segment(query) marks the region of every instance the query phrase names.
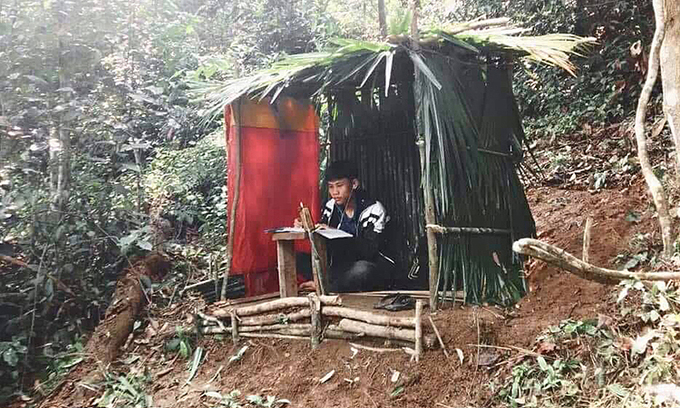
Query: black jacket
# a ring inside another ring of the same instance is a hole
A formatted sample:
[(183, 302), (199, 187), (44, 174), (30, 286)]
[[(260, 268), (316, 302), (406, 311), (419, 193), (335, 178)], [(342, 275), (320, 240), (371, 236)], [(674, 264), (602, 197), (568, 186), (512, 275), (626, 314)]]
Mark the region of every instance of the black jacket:
[(351, 262), (360, 260), (375, 261), (382, 259), (395, 263), (386, 253), (387, 242), (384, 233), (386, 226), (390, 219), (383, 205), (378, 201), (371, 198), (362, 190), (356, 190), (355, 195), (356, 206), (352, 220), (345, 219), (344, 208), (337, 206), (332, 198), (325, 205), (322, 211), (321, 223), (326, 224), (333, 228), (338, 228), (355, 236), (351, 238), (333, 240), (328, 243), (329, 260), (331, 264), (338, 262)]

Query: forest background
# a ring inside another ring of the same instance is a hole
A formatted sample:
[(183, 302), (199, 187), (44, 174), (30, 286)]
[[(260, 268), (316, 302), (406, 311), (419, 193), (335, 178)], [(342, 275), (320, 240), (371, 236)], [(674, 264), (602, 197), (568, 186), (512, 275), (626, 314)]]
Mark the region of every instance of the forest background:
[[(152, 250), (158, 227), (169, 237), (169, 249), (176, 258), (174, 272), (157, 290), (171, 303), (177, 287), (209, 270), (220, 274), (224, 259), (226, 207), (225, 175), (226, 161), (221, 121), (205, 122), (199, 95), (192, 91), (194, 84), (243, 76), (286, 55), (319, 50), (336, 38), (379, 39), (382, 33), (393, 35), (408, 33), (410, 17), (406, 0), (253, 0), (248, 2), (207, 0), (0, 0), (0, 256), (0, 396), (8, 397), (23, 390), (28, 373), (40, 371), (56, 373), (69, 369), (83, 336), (94, 328), (106, 309), (120, 271), (129, 264), (129, 259)], [(549, 67), (516, 65), (515, 90), (531, 145), (538, 147), (576, 135), (599, 136), (598, 143), (619, 143), (596, 131), (631, 122), (646, 72), (646, 54), (654, 29), (652, 3), (644, 0), (452, 0), (447, 2), (421, 0), (420, 27), (478, 18), (508, 17), (532, 34), (565, 33), (596, 37), (598, 43), (586, 56), (574, 60), (580, 70), (576, 77)], [(552, 176), (568, 158), (568, 152), (552, 154), (546, 170)], [(605, 187), (609, 171), (593, 174), (588, 188)], [(653, 95), (652, 115), (662, 114), (659, 88)], [(621, 157), (612, 167), (636, 167), (635, 158)], [(379, 19), (379, 6), (384, 3), (386, 18)], [(155, 225), (151, 220), (161, 217), (168, 225)], [(666, 170), (663, 166), (655, 169), (661, 177)]]

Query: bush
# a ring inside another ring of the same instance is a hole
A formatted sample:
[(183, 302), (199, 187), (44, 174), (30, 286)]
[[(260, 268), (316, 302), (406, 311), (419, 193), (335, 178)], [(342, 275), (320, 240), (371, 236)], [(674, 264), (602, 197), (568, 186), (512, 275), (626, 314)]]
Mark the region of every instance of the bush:
[(226, 160), (225, 147), (221, 142), (223, 133), (219, 131), (199, 141), (193, 146), (178, 151), (167, 148), (159, 148), (144, 177), (145, 190), (153, 212), (155, 206), (161, 206), (160, 215), (169, 219), (174, 225), (177, 237), (186, 240), (188, 232), (193, 228), (200, 234), (203, 245), (208, 248), (214, 248), (224, 244), (226, 229)]

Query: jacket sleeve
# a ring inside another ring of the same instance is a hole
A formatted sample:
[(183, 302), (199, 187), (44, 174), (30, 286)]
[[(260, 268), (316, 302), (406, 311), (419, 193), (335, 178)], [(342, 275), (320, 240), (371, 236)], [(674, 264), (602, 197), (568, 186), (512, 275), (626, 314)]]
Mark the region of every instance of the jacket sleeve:
[(380, 202), (376, 202), (364, 211), (361, 215), (359, 220), (361, 233), (355, 239), (355, 249), (360, 255), (362, 259), (370, 260), (376, 257), (383, 245), (385, 238), (383, 234), (387, 223), (389, 219), (385, 209)]
[(321, 217), (319, 221), (320, 224), (325, 224), (329, 225), (332, 217), (334, 208), (334, 204), (333, 200), (329, 200), (324, 206), (321, 213)]

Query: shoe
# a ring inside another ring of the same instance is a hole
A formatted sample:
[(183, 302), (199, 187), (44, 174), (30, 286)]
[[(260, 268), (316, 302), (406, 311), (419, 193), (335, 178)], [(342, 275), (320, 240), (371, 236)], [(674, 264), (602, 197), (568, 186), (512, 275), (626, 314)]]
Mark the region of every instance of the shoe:
[(408, 295), (403, 295), (399, 294), (393, 302), (385, 306), (385, 310), (392, 311), (398, 311), (414, 309), (416, 302), (414, 298)]
[(384, 309), (390, 311), (397, 311), (413, 309), (415, 306), (415, 299), (408, 295), (398, 293), (394, 293), (383, 297), (374, 305), (374, 309)]

